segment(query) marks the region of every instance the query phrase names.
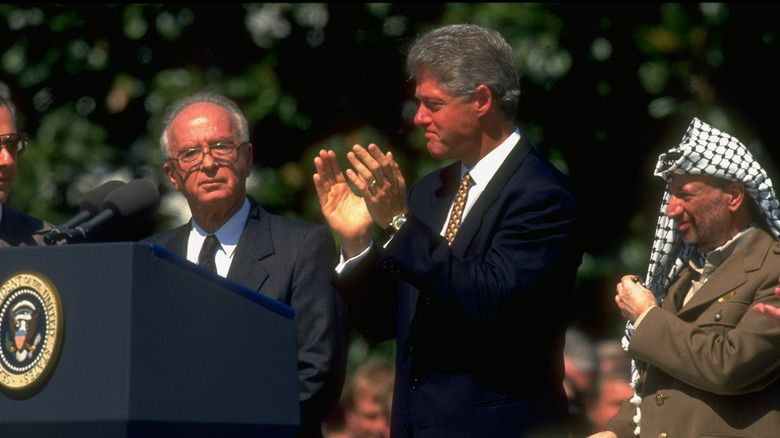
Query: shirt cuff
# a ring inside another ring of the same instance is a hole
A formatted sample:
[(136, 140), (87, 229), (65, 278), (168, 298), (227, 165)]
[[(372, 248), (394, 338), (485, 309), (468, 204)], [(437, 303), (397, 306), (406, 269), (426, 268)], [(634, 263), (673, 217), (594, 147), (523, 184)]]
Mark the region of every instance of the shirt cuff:
[(652, 305), (641, 314), (637, 319), (633, 325), (635, 329), (637, 328), (643, 319), (647, 314), (649, 311), (655, 307), (657, 307), (657, 305)]
[(340, 278), (352, 270), (360, 261), (366, 257), (373, 245), (373, 239), (368, 247), (359, 254), (349, 259), (345, 259), (343, 251), (343, 248), (340, 248), (339, 255), (340, 259), (338, 264), (335, 269), (337, 274)]

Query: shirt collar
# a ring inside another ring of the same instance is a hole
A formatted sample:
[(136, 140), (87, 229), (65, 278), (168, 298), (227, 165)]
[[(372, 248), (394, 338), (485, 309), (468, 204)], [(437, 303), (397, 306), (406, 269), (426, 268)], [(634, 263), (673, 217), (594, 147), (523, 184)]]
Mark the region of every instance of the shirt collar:
[(699, 252), (700, 258), (692, 257), (689, 263), (693, 269), (703, 275), (707, 276), (724, 262), (746, 239), (756, 228), (754, 224), (752, 224), (743, 230), (719, 247), (705, 253)]
[(516, 126), (514, 132), (498, 146), (481, 159), (470, 170), (463, 163), (461, 167), (461, 179), (468, 170), (476, 186), (485, 187), (490, 180), (515, 146), (519, 142), (521, 135), (519, 130)]
[[(245, 199), (241, 209), (235, 214), (221, 227), (214, 233), (219, 240), (223, 251), (231, 258), (237, 245), (245, 224), (249, 216), (250, 206), (248, 199)], [(199, 242), (200, 244), (196, 246), (199, 249), (208, 234), (193, 219), (190, 240), (191, 243)]]

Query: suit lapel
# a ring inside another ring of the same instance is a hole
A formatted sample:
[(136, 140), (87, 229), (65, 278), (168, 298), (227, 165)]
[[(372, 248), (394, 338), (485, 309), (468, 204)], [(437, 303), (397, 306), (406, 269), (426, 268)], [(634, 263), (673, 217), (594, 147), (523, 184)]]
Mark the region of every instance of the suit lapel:
[(228, 274), (228, 278), (254, 290), (259, 291), (269, 274), (261, 261), (275, 252), (268, 216), (256, 202), (250, 198), (250, 213), (239, 240)]
[(482, 226), (482, 222), (486, 212), (496, 201), (525, 158), (531, 151), (530, 145), (523, 136), (500, 166), (488, 184), (483, 190), (478, 199), (473, 205), (466, 218), (460, 228), (457, 235), (452, 244), (453, 250), (459, 253), (465, 253), (472, 240)]
[[(414, 215), (438, 232), (443, 228), (445, 223), (448, 219), (448, 214), (456, 193), (460, 180), (460, 172), (461, 164), (459, 161), (442, 169), (432, 182), (425, 184), (432, 187), (421, 186), (418, 192), (422, 192), (422, 202), (417, 201), (422, 208), (415, 208)], [(414, 193), (410, 193), (411, 197), (415, 198)], [(431, 191), (433, 192), (433, 196), (430, 196)]]
[[(736, 289), (747, 281), (747, 273), (761, 268), (765, 258), (768, 246), (773, 242), (772, 238), (765, 233), (755, 230), (740, 247), (735, 250), (700, 288), (680, 313), (682, 314), (701, 306), (708, 306), (714, 301)], [(678, 283), (686, 291), (691, 281)]]
[(156, 243), (161, 246), (168, 249), (176, 254), (186, 258), (187, 254), (187, 247), (189, 238), (189, 234), (192, 226), (192, 220), (191, 220), (185, 224), (174, 229), (170, 235), (164, 236)]
[(690, 268), (688, 267), (681, 270), (677, 280), (670, 286), (669, 291), (662, 303), (662, 307), (673, 314), (678, 314), (682, 306), (685, 297), (690, 287), (693, 276)]

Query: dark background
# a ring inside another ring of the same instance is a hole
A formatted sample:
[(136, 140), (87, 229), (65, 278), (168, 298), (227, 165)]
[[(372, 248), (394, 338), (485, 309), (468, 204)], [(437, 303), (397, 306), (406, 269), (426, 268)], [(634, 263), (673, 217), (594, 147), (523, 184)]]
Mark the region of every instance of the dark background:
[[(314, 155), (323, 147), (342, 152), (353, 144), (374, 142), (395, 152), (409, 183), (442, 164), (429, 159), (421, 134), (410, 124), (416, 101), (403, 69), (404, 51), (415, 36), (444, 24), (473, 22), (499, 30), (516, 50), (523, 94), (518, 124), (538, 149), (567, 174), (576, 186), (586, 221), (586, 254), (578, 276), (573, 323), (598, 339), (620, 337), (623, 322), (614, 305), (615, 284), (624, 273), (644, 274), (663, 184), (651, 175), (658, 155), (679, 142), (693, 116), (739, 138), (777, 181), (778, 137), (776, 126), (778, 6), (771, 4), (717, 3), (576, 4), (477, 3), (307, 4), (222, 3), (218, 4), (82, 4), (0, 4), (0, 81), (7, 85), (20, 112), (20, 128), (31, 134), (31, 145), (21, 159), (18, 179), (9, 203), (15, 207), (58, 224), (77, 213), (82, 194), (110, 179), (148, 178), (159, 185), (163, 202), (156, 217), (106, 238), (133, 239), (180, 224), (190, 218), (183, 201), (163, 175), (158, 143), (160, 113), (174, 99), (208, 88), (235, 99), (249, 118), (257, 164), (250, 182), (250, 193), (271, 212), (323, 223), (311, 181)], [(550, 290), (550, 312), (560, 311), (561, 294)], [(364, 354), (376, 346), (353, 348), (353, 355)]]

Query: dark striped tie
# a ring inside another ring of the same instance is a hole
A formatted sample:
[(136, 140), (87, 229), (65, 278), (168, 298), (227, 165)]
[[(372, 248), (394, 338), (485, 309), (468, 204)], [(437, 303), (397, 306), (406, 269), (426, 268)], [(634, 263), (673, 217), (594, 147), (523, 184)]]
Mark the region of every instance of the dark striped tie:
[(210, 234), (205, 239), (198, 257), (198, 264), (205, 267), (213, 272), (217, 272), (215, 260), (215, 255), (220, 246), (220, 243), (218, 239), (214, 234)]

